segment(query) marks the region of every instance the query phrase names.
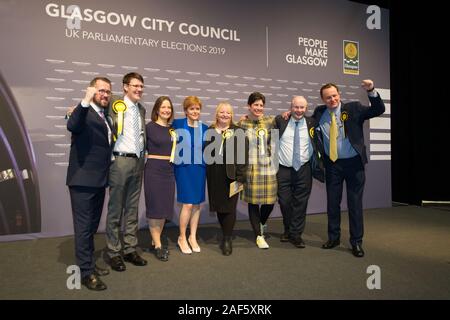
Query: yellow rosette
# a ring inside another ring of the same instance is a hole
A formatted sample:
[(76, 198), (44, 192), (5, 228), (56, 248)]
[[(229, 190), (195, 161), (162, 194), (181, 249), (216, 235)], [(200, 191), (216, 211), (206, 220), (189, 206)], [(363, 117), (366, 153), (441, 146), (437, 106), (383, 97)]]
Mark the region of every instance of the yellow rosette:
[(261, 156), (265, 155), (265, 140), (268, 135), (268, 130), (265, 128), (259, 128), (256, 130), (256, 134), (259, 141), (259, 153)]
[(228, 139), (233, 136), (233, 131), (229, 129), (225, 130), (222, 134), (222, 137), (221, 146), (219, 151), (219, 155), (222, 155), (223, 149), (223, 147), (224, 141)]
[(171, 128), (169, 129), (169, 133), (171, 137), (172, 142), (172, 146), (170, 158), (170, 162), (173, 163), (174, 163), (175, 155), (176, 146), (177, 142), (177, 135), (175, 129)]
[(123, 132), (124, 114), (127, 109), (127, 107), (124, 101), (122, 100), (117, 100), (113, 103), (112, 108), (112, 109), (117, 115), (117, 135), (121, 135)]
[(314, 127), (311, 127), (309, 130), (309, 134), (312, 140), (314, 137)]
[(346, 136), (345, 127), (345, 122), (348, 120), (349, 116), (347, 111), (343, 111), (341, 114), (340, 119), (341, 120), (344, 131), (344, 137)]

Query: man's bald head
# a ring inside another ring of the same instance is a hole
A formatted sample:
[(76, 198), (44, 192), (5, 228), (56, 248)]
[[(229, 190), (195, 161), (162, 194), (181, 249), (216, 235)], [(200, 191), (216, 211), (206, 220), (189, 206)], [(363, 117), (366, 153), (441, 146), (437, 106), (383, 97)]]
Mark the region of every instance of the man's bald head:
[(291, 115), (295, 120), (299, 120), (303, 117), (307, 110), (307, 100), (302, 96), (294, 96), (291, 102)]

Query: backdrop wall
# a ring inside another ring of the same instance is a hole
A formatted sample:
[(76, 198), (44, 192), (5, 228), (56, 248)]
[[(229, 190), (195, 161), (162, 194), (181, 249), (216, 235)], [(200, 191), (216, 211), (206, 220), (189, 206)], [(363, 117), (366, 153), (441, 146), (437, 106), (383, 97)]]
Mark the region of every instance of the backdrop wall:
[[(235, 108), (236, 118), (246, 113), (246, 99), (251, 92), (260, 91), (266, 95), (266, 113), (276, 115), (287, 109), (293, 95), (304, 95), (310, 104), (310, 113), (320, 102), (319, 89), (325, 82), (335, 82), (341, 87), (343, 101), (358, 100), (368, 104), (367, 94), (359, 87), (362, 79), (373, 79), (387, 107), (385, 114), (366, 123), (366, 139), (369, 155), (364, 203), (365, 208), (386, 207), (391, 205), (389, 39), (389, 15), (387, 10), (380, 8), (379, 29), (369, 29), (374, 22), (373, 10), (367, 13), (367, 5), (343, 1), (252, 1), (231, 0), (226, 2), (200, 0), (184, 1), (132, 0), (120, 3), (81, 1), (1, 1), (0, 6), (0, 37), (2, 44), (0, 70), (21, 114), (35, 158), (36, 172), (26, 177), (17, 173), (15, 178), (38, 183), (40, 205), (33, 214), (40, 216), (40, 225), (35, 230), (18, 228), (20, 210), (13, 213), (5, 209), (12, 196), (13, 189), (1, 187), (15, 179), (0, 180), (2, 224), (14, 224), (0, 236), (0, 241), (67, 235), (73, 233), (69, 195), (65, 184), (70, 138), (64, 119), (67, 107), (79, 103), (90, 80), (97, 75), (109, 77), (113, 82), (114, 93), (121, 94), (121, 76), (131, 71), (140, 72), (145, 78), (144, 102), (149, 115), (154, 102), (159, 95), (170, 95), (175, 105), (176, 117), (183, 117), (181, 103), (186, 95), (198, 95), (203, 102), (202, 120), (210, 124), (216, 106), (220, 100), (229, 100)], [(308, 208), (309, 213), (326, 212), (325, 186), (315, 182)], [(215, 215), (209, 214), (207, 202), (203, 207), (201, 223), (216, 221)], [(246, 204), (240, 203), (238, 207), (238, 219), (247, 219)], [(140, 212), (140, 226), (146, 225), (142, 193)], [(8, 170), (8, 163), (2, 161), (0, 171)], [(179, 207), (174, 206), (174, 222), (178, 217)], [(277, 207), (272, 216), (281, 215)], [(99, 230), (104, 228), (104, 214)], [(2, 128), (6, 126), (1, 116), (0, 123)], [(2, 141), (15, 141), (14, 136)]]

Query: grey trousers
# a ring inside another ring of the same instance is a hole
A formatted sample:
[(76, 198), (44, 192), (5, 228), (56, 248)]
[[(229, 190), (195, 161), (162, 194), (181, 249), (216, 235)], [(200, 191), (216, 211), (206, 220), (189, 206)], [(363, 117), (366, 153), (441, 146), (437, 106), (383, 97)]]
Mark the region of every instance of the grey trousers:
[[(136, 158), (117, 156), (115, 160), (111, 165), (109, 175), (109, 196), (108, 211), (106, 223), (106, 239), (108, 251), (107, 253), (110, 258), (120, 255), (120, 251), (123, 249), (123, 254), (127, 254), (135, 251), (138, 243), (137, 237), (138, 225), (138, 208), (143, 176), (144, 158)], [(124, 226), (123, 237), (123, 248), (120, 239), (122, 222)]]

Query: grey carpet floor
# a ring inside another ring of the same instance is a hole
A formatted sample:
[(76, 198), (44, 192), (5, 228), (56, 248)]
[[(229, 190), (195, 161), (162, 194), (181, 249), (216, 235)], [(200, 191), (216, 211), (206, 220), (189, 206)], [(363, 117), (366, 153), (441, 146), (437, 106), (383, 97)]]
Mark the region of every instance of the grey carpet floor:
[[(0, 243), (0, 299), (155, 299), (172, 300), (247, 299), (254, 300), (335, 299), (450, 299), (450, 211), (408, 206), (389, 208), (365, 210), (365, 217), (364, 258), (354, 258), (348, 248), (348, 221), (346, 212), (342, 216), (342, 232), (341, 247), (331, 250), (324, 250), (320, 248), (327, 237), (327, 218), (325, 214), (308, 215), (304, 237), (307, 247), (299, 250), (289, 243), (280, 243), (279, 238), (282, 228), (282, 222), (279, 218), (269, 219), (268, 228), (270, 250), (261, 250), (256, 247), (248, 221), (239, 221), (236, 226), (233, 244), (234, 250), (232, 256), (223, 256), (219, 248), (220, 229), (218, 224), (201, 225), (198, 234), (202, 252), (188, 256), (182, 255), (176, 247), (177, 227), (167, 228), (164, 234), (171, 250), (169, 262), (158, 261), (147, 249), (150, 240), (147, 230), (140, 230), (139, 239), (145, 257), (150, 263), (144, 267), (138, 267), (128, 264), (125, 273), (113, 272), (103, 278), (109, 288), (104, 292), (92, 292), (85, 288), (69, 290), (66, 285), (67, 277), (66, 268), (74, 263), (73, 237), (67, 237)], [(379, 267), (381, 288), (369, 290), (366, 281), (371, 275), (366, 271), (371, 264)], [(102, 256), (105, 240), (104, 234), (97, 234), (95, 239), (98, 256)], [(100, 257), (99, 265), (106, 265)]]

